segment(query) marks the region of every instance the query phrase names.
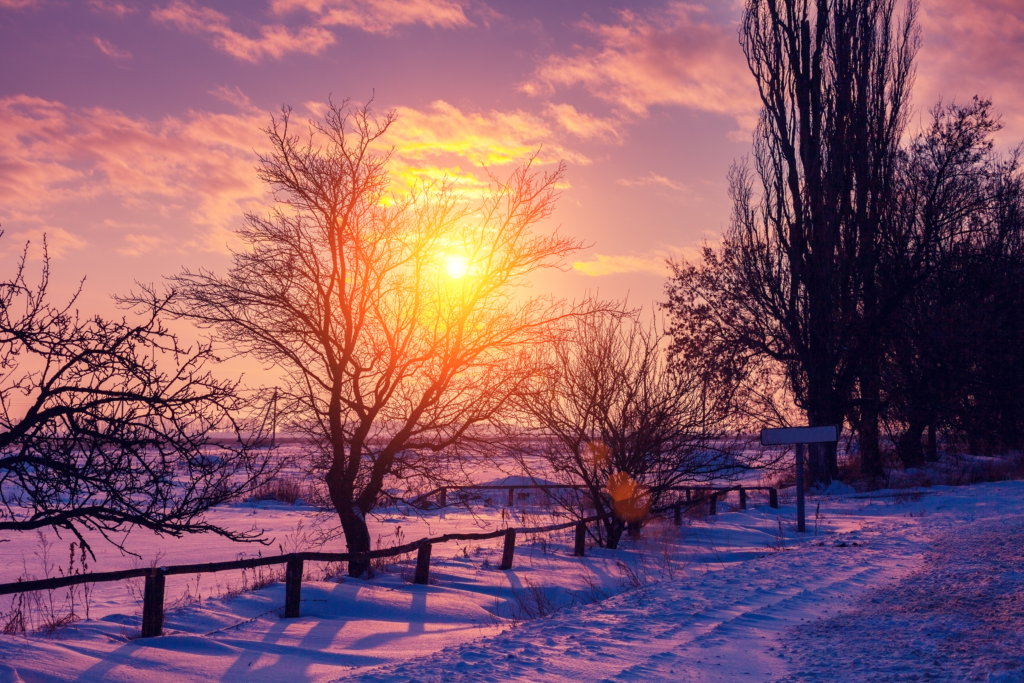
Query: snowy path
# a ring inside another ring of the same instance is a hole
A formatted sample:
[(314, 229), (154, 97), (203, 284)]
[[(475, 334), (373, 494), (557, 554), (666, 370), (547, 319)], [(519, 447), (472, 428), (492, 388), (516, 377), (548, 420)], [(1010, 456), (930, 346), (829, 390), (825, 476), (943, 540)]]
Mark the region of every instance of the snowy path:
[(867, 588), (898, 580), (920, 566), (923, 547), (915, 520), (875, 522), (860, 531), (842, 535), (839, 540), (778, 553), (720, 571), (710, 570), (694, 581), (666, 581), (546, 620), (533, 622), (491, 638), (453, 648), (425, 658), (357, 674), (342, 681), (597, 681), (601, 680), (774, 681), (786, 675), (791, 664), (780, 648), (790, 629), (846, 607)]
[[(565, 547), (517, 549), (516, 568), (509, 573), (493, 570), (500, 548), (493, 544), (437, 560), (438, 586), (411, 586), (395, 573), (368, 581), (304, 583), (302, 619), (283, 621), (263, 613), (283, 601), (283, 585), (168, 612), (168, 636), (147, 641), (125, 639), (122, 624), (136, 624), (129, 606), (110, 600), (105, 618), (78, 623), (55, 637), (0, 636), (0, 681), (100, 680), (137, 681), (404, 681), (770, 681), (777, 683), (932, 680), (1024, 683), (1024, 481), (956, 488), (934, 487), (921, 496), (905, 492), (813, 500), (813, 530), (797, 543), (791, 530), (792, 506), (785, 502), (779, 511), (762, 507), (692, 522), (686, 533), (667, 525), (649, 527), (639, 545), (618, 551), (594, 550), (582, 562)], [(658, 555), (667, 542), (678, 558), (690, 557), (689, 567), (598, 603), (566, 607), (553, 616), (509, 628), (493, 613), (514, 603), (514, 595), (494, 582), (504, 579), (522, 588), (532, 585), (570, 596), (596, 577), (598, 589), (614, 593), (623, 573), (617, 561), (633, 562), (646, 554), (650, 576), (667, 570)], [(202, 635), (261, 614), (255, 621), (211, 636)], [(772, 550), (782, 527), (786, 527), (785, 551)], [(5, 678), (4, 665), (15, 667), (21, 678)]]

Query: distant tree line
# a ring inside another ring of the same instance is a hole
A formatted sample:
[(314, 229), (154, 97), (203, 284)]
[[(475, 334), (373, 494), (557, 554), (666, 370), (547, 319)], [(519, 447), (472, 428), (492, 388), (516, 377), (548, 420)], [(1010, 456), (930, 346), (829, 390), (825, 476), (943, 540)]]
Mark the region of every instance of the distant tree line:
[[(733, 214), (720, 246), (706, 246), (698, 263), (676, 261), (667, 288), (674, 354), (682, 362), (721, 367), (747, 402), (742, 410), (762, 421), (848, 424), (855, 433), (862, 476), (877, 481), (882, 477), (886, 442), (908, 468), (938, 458), (938, 434), (984, 453), (1020, 448), (1024, 442), (1024, 405), (1018, 388), (1024, 373), (1024, 289), (1020, 276), (1024, 260), (1024, 177), (1020, 164), (1021, 147), (1000, 155), (992, 140), (1000, 125), (988, 100), (935, 105), (923, 130), (908, 138), (913, 63), (920, 41), (916, 2), (908, 2), (899, 16), (895, 0), (747, 0), (739, 37), (763, 101), (751, 160), (735, 164), (728, 177)], [(827, 482), (838, 475), (835, 448), (812, 448), (809, 469), (812, 480)]]

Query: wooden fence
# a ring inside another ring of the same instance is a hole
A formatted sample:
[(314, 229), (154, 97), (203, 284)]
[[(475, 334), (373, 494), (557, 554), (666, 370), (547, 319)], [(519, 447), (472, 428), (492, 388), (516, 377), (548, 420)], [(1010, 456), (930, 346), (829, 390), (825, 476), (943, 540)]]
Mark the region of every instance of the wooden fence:
[[(209, 563), (165, 566), (83, 574), (0, 584), (0, 596), (39, 590), (52, 590), (76, 585), (119, 581), (136, 578), (144, 578), (143, 608), (141, 638), (156, 637), (162, 635), (165, 579), (169, 575), (198, 574), (285, 564), (285, 595), (284, 618), (298, 618), (301, 599), (301, 583), (305, 562), (345, 562), (355, 560), (364, 562), (377, 558), (393, 557), (416, 551), (417, 555), (413, 583), (424, 585), (428, 583), (432, 545), (458, 540), (483, 540), (504, 537), (502, 559), (499, 570), (512, 569), (517, 534), (546, 533), (575, 527), (574, 556), (581, 557), (585, 555), (586, 524), (602, 519), (599, 514), (579, 520), (539, 527), (503, 529), (491, 532), (473, 533), (454, 533), (419, 540), (399, 546), (361, 553), (296, 552), (275, 556)], [(741, 509), (746, 507), (746, 490), (756, 489), (769, 490), (771, 507), (777, 507), (777, 491), (769, 487), (736, 487), (725, 488), (705, 487), (677, 487), (672, 490), (686, 491), (687, 503), (691, 502), (691, 491), (711, 491), (710, 514), (716, 514), (716, 499), (736, 489), (740, 492)], [(651, 512), (657, 513), (675, 509), (675, 525), (681, 524), (682, 501)], [(495, 486), (480, 486), (474, 488), (553, 488), (544, 485), (524, 486), (513, 487)]]

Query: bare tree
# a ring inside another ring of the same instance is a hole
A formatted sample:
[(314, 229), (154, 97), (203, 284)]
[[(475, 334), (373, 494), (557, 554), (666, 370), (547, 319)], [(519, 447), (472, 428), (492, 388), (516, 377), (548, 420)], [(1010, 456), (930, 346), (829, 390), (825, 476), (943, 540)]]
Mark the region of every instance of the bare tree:
[[(562, 302), (524, 295), (531, 273), (559, 266), (581, 243), (560, 235), (534, 233), (534, 226), (551, 215), (565, 166), (540, 175), (528, 163), (505, 180), (495, 178), (476, 211), (446, 182), (403, 197), (387, 193), (389, 152), (378, 151), (395, 114), (376, 119), (368, 106), (356, 108), (330, 103), (322, 120), (312, 122), (307, 137), (294, 134), (288, 108), (266, 129), (273, 151), (260, 159), (258, 174), (275, 191), (278, 202), (268, 216), (249, 214), (238, 234), (249, 248), (234, 255), (234, 265), (225, 277), (207, 272), (183, 272), (171, 284), (189, 303), (176, 308), (179, 315), (211, 328), (238, 350), (285, 371), (288, 385), (280, 393), (291, 428), (311, 436), (328, 494), (351, 551), (368, 551), (371, 543), (366, 521), (390, 475), (439, 472), (442, 454), (456, 446), (478, 426), (500, 419), (512, 396), (529, 377), (532, 351), (566, 313)], [(365, 563), (351, 562), (348, 571), (355, 577), (365, 572)]]
[[(904, 294), (879, 287), (879, 251), (893, 202), (895, 164), (907, 118), (914, 57), (919, 43), (915, 1), (907, 2), (904, 16), (896, 17), (896, 0), (747, 0), (739, 37), (761, 97), (762, 109), (754, 141), (753, 168), (741, 163), (729, 175), (734, 214), (720, 254), (694, 271), (678, 263), (668, 304), (681, 320), (697, 317), (701, 337), (717, 339), (721, 345), (740, 344), (739, 358), (770, 360), (784, 369), (793, 397), (811, 424), (840, 424), (848, 417), (856, 424), (864, 472), (873, 478), (882, 474), (878, 429), (882, 324)], [(837, 474), (834, 450), (816, 449), (809, 468), (813, 480), (828, 481)]]
[(533, 476), (558, 478), (562, 483), (581, 487), (586, 495), (564, 494), (558, 498), (568, 510), (583, 517), (590, 506), (604, 517), (599, 540), (614, 549), (627, 525), (642, 523), (651, 509), (665, 502), (672, 486), (709, 480), (736, 472), (738, 462), (728, 454), (725, 427), (731, 404), (730, 387), (693, 365), (669, 366), (655, 326), (642, 324), (637, 314), (620, 307), (595, 306), (595, 313), (578, 318), (568, 335), (545, 349), (533, 387), (519, 399), (523, 424), (531, 427), (513, 443), (523, 444), (513, 452), (520, 465)]
[[(1001, 126), (988, 101), (976, 98), (966, 105), (950, 104), (933, 107), (931, 124), (909, 143), (900, 165), (899, 213), (884, 253), (884, 272), (892, 273), (890, 281), (910, 281), (912, 290), (892, 320), (887, 337), (884, 388), (889, 400), (885, 416), (904, 466), (914, 468), (937, 458), (937, 431), (941, 429), (964, 434), (973, 449), (1011, 448), (1020, 442), (1020, 400), (1016, 398), (1021, 369), (1018, 358), (1022, 332), (1020, 274), (1024, 231), (1024, 175), (1020, 163), (1023, 147), (1004, 155), (996, 151), (991, 137)], [(928, 450), (922, 450), (922, 434), (928, 429)]]
[(248, 447), (252, 425), (241, 420), (253, 401), (242, 396), (238, 383), (215, 379), (204, 367), (217, 360), (208, 344), (185, 348), (159, 320), (170, 301), (166, 298), (139, 300), (141, 321), (80, 318), (74, 306), (77, 293), (65, 307), (54, 306), (48, 301), (49, 259), (44, 257), (40, 281), (32, 286), (25, 279), (27, 245), (14, 276), (0, 284), (0, 531), (22, 531), (49, 527), (72, 531), (87, 548), (83, 530), (94, 530), (122, 549), (124, 538), (110, 536), (138, 527), (169, 535), (210, 532), (238, 541), (259, 540), (260, 532), (228, 530), (207, 520), (204, 514), (215, 506), (247, 494), (273, 472), (268, 452)]

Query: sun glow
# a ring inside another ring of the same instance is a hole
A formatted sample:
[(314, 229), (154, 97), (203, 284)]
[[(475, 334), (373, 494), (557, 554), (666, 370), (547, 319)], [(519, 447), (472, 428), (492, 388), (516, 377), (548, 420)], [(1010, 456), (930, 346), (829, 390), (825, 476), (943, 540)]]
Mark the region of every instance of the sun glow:
[(445, 258), (445, 269), (449, 277), (456, 279), (462, 278), (467, 274), (469, 267), (468, 261), (465, 257), (458, 255), (447, 255)]

